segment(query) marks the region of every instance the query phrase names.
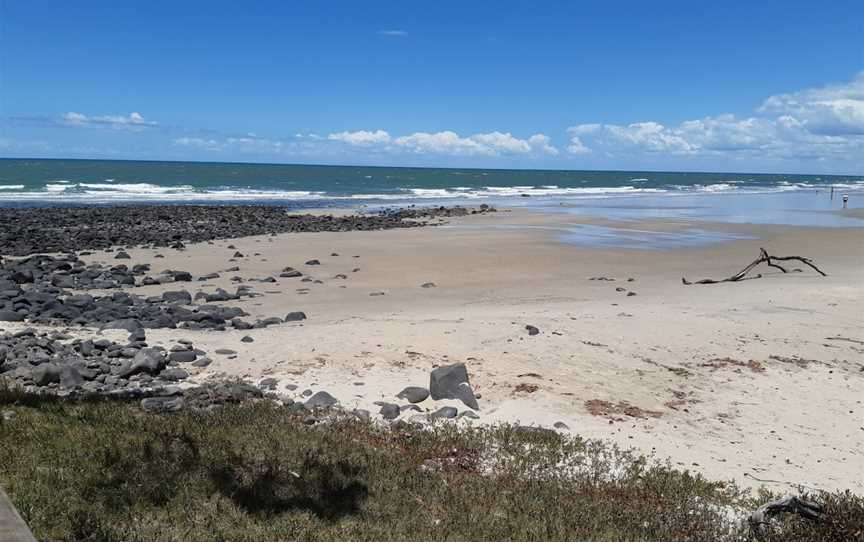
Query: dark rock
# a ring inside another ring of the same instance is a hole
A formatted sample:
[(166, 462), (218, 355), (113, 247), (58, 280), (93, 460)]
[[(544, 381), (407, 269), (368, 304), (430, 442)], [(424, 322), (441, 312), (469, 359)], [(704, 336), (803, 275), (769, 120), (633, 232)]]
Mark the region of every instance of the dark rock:
[(469, 382), (467, 370), (463, 362), (451, 365), (437, 368), (432, 371), (430, 377), (430, 393), (433, 400), (448, 399), (459, 399), (467, 406), (475, 410), (479, 410), (479, 406)]
[(330, 407), (338, 403), (338, 400), (325, 391), (318, 391), (304, 403), (305, 407), (309, 409)]
[(424, 401), (429, 397), (430, 393), (426, 388), (421, 387), (409, 386), (404, 389), (396, 395), (397, 398), (404, 399), (412, 403), (418, 403)]
[(167, 291), (162, 294), (162, 300), (166, 303), (179, 304), (188, 305), (192, 303), (192, 297), (189, 291), (182, 290), (180, 291)]
[(275, 390), (278, 384), (278, 379), (274, 378), (265, 378), (259, 382), (258, 387), (263, 390), (271, 390), (269, 391)]
[(390, 404), (388, 403), (381, 406), (379, 413), (386, 420), (391, 420), (395, 419), (399, 416), (401, 412), (399, 406), (395, 404)]
[(189, 376), (188, 372), (182, 369), (178, 368), (168, 368), (163, 370), (159, 373), (159, 377), (165, 380), (174, 381), (184, 380)]
[(529, 336), (535, 336), (539, 334), (540, 330), (536, 327), (532, 325), (526, 325), (525, 328), (528, 332)]
[(127, 252), (123, 251), (116, 252), (115, 259), (131, 259), (131, 257)]
[(305, 265), (312, 266), (316, 265), (320, 265), (320, 261), (316, 259), (312, 259), (305, 262)]
[(569, 426), (563, 422), (560, 421), (553, 423), (553, 427), (560, 430), (565, 430), (569, 429)]
[(183, 363), (190, 363), (195, 361), (197, 357), (197, 353), (193, 350), (184, 350), (182, 351), (174, 351), (169, 354), (169, 360), (174, 362)]
[(15, 322), (19, 322), (25, 320), (25, 314), (11, 310), (4, 309), (0, 309), (0, 321)]
[(156, 375), (164, 368), (166, 363), (162, 352), (153, 348), (147, 348), (141, 350), (131, 362), (126, 362), (119, 370), (117, 375), (122, 378), (126, 378), (141, 373), (146, 373), (152, 375)]
[(68, 389), (74, 389), (82, 386), (84, 382), (84, 378), (78, 370), (74, 367), (69, 366), (65, 366), (61, 368), (60, 383), (61, 387)]
[[(267, 327), (272, 325), (276, 325), (282, 323), (282, 319), (275, 317), (270, 317), (262, 320), (258, 320), (253, 326), (253, 328), (258, 328), (258, 329)], [(251, 341), (245, 341), (248, 342), (253, 342)]]
[(31, 378), (36, 386), (46, 386), (51, 383), (59, 383), (61, 379), (61, 370), (59, 366), (49, 363), (44, 363), (34, 368), (31, 373)]
[(112, 246), (148, 246), (152, 248), (169, 247), (179, 250), (185, 249), (184, 241), (203, 242), (219, 239), (288, 232), (335, 232), (357, 230), (375, 230), (422, 227), (428, 225), (428, 218), (463, 216), (470, 214), (493, 212), (494, 208), (434, 207), (385, 209), (377, 213), (341, 216), (287, 214), (284, 207), (243, 205), (186, 205), (176, 208), (157, 205), (120, 205), (114, 206), (47, 207), (36, 213), (27, 208), (8, 208), (0, 218), (0, 253), (17, 256), (87, 249), (104, 250)]
[(128, 318), (126, 319), (122, 319), (114, 320), (102, 325), (100, 328), (104, 330), (109, 329), (116, 329), (125, 330), (131, 332), (142, 327), (141, 322), (135, 319)]
[(251, 343), (255, 341), (254, 340), (250, 335), (249, 337), (248, 335), (241, 338), (241, 342), (247, 343)]
[(422, 288), (434, 288), (438, 286), (433, 282), (428, 282), (421, 285)]
[(294, 311), (296, 312), (291, 312), (287, 314), (284, 320), (286, 322), (301, 321), (307, 318), (305, 313), (301, 311)]
[(457, 417), (458, 410), (454, 407), (442, 407), (436, 411), (429, 416), (430, 419), (451, 419)]
[(233, 327), (238, 330), (244, 330), (253, 329), (253, 325), (250, 323), (238, 318), (236, 318), (231, 321)]
[(206, 367), (212, 363), (211, 359), (207, 357), (200, 357), (190, 365), (201, 368)]
[(216, 354), (223, 355), (233, 355), (237, 354), (237, 352), (233, 350), (229, 349), (217, 349), (214, 351)]

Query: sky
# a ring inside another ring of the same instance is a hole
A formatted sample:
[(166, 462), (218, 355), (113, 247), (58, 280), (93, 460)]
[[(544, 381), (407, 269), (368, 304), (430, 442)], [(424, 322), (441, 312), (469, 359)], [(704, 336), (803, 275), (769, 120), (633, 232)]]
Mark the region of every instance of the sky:
[(83, 1), (0, 0), (0, 157), (36, 157), (563, 169), (609, 169), (864, 174), (864, 4), (861, 0), (801, 1), (470, 1), (255, 1)]

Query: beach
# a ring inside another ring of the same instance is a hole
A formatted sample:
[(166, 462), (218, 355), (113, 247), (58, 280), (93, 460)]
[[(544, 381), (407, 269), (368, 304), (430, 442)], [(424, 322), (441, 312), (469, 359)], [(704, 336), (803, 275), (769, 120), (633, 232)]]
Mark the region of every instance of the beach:
[[(188, 271), (195, 278), (218, 272), (220, 277), (183, 284), (191, 294), (248, 286), (257, 295), (229, 302), (247, 312), (251, 321), (302, 311), (307, 318), (258, 329), (147, 329), (148, 344), (169, 348), (183, 338), (208, 354), (212, 364), (189, 370), (188, 384), (238, 377), (256, 384), (265, 379), (277, 395), (299, 401), (320, 390), (330, 393), (344, 409), (366, 409), (379, 419), (377, 402), (404, 403), (394, 397), (406, 386), (427, 386), (434, 368), (464, 362), (479, 404), (476, 420), (461, 419), (456, 423), (536, 425), (587, 438), (607, 440), (714, 480), (733, 480), (745, 487), (840, 489), (864, 490), (861, 385), (864, 374), (864, 340), (860, 307), (864, 296), (864, 248), (860, 228), (823, 228), (660, 220), (620, 221), (581, 215), (502, 209), (497, 212), (435, 220), (442, 225), (420, 228), (264, 235), (186, 244), (184, 250), (128, 247), (126, 265), (151, 264), (154, 273), (164, 269)], [(625, 248), (585, 244), (561, 234), (587, 227), (661, 237), (694, 230), (711, 231), (710, 241), (698, 246)], [(761, 278), (720, 284), (684, 285), (681, 279), (726, 278), (758, 257), (761, 246), (776, 256), (798, 255), (812, 259), (828, 275), (824, 277), (797, 261), (785, 264), (789, 273), (761, 265)], [(399, 418), (414, 421), (445, 405), (467, 410), (459, 400), (425, 400)], [(177, 283), (134, 287), (134, 294), (152, 296), (178, 289)], [(80, 258), (88, 263), (116, 264), (114, 252), (95, 251)], [(122, 342), (128, 332), (106, 329), (95, 334)], [(279, 277), (287, 266), (302, 272), (302, 277)], [(65, 325), (71, 335), (93, 336), (93, 332)], [(0, 327), (14, 332), (29, 324), (3, 322)]]

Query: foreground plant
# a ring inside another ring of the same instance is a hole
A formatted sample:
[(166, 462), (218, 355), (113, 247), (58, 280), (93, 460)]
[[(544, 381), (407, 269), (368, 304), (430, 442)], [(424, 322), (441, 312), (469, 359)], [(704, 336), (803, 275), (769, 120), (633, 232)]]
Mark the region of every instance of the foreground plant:
[[(710, 481), (599, 443), (563, 437), (551, 431), (509, 425), (461, 429), (445, 424), (423, 429), (403, 424), (387, 429), (337, 415), (312, 427), (303, 423), (303, 416), (265, 401), (166, 415), (145, 414), (131, 404), (100, 402), (81, 404), (22, 396), (0, 392), (3, 414), (0, 430), (0, 481), (39, 540), (596, 540), (739, 540), (753, 537), (745, 519), (757, 503), (731, 485)], [(759, 536), (767, 540), (860, 540), (864, 509), (861, 498), (847, 493), (809, 496), (820, 501), (825, 519), (813, 522), (794, 517), (782, 518)]]

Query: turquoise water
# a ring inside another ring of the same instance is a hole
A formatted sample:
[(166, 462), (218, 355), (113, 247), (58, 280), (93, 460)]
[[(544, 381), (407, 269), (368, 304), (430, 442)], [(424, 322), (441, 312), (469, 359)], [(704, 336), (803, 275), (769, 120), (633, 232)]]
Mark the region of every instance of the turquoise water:
[(849, 205), (852, 209), (864, 205), (864, 176), (845, 176), (664, 172), (447, 169), (180, 162), (78, 160), (0, 159), (0, 206), (13, 206), (158, 202), (185, 203), (279, 202), (296, 208), (414, 203), (434, 204), (481, 203), (542, 208), (558, 212), (583, 213), (619, 219), (669, 218), (704, 219), (721, 221), (838, 226), (857, 226), (863, 221), (831, 212), (840, 208), (842, 193), (850, 194)]

